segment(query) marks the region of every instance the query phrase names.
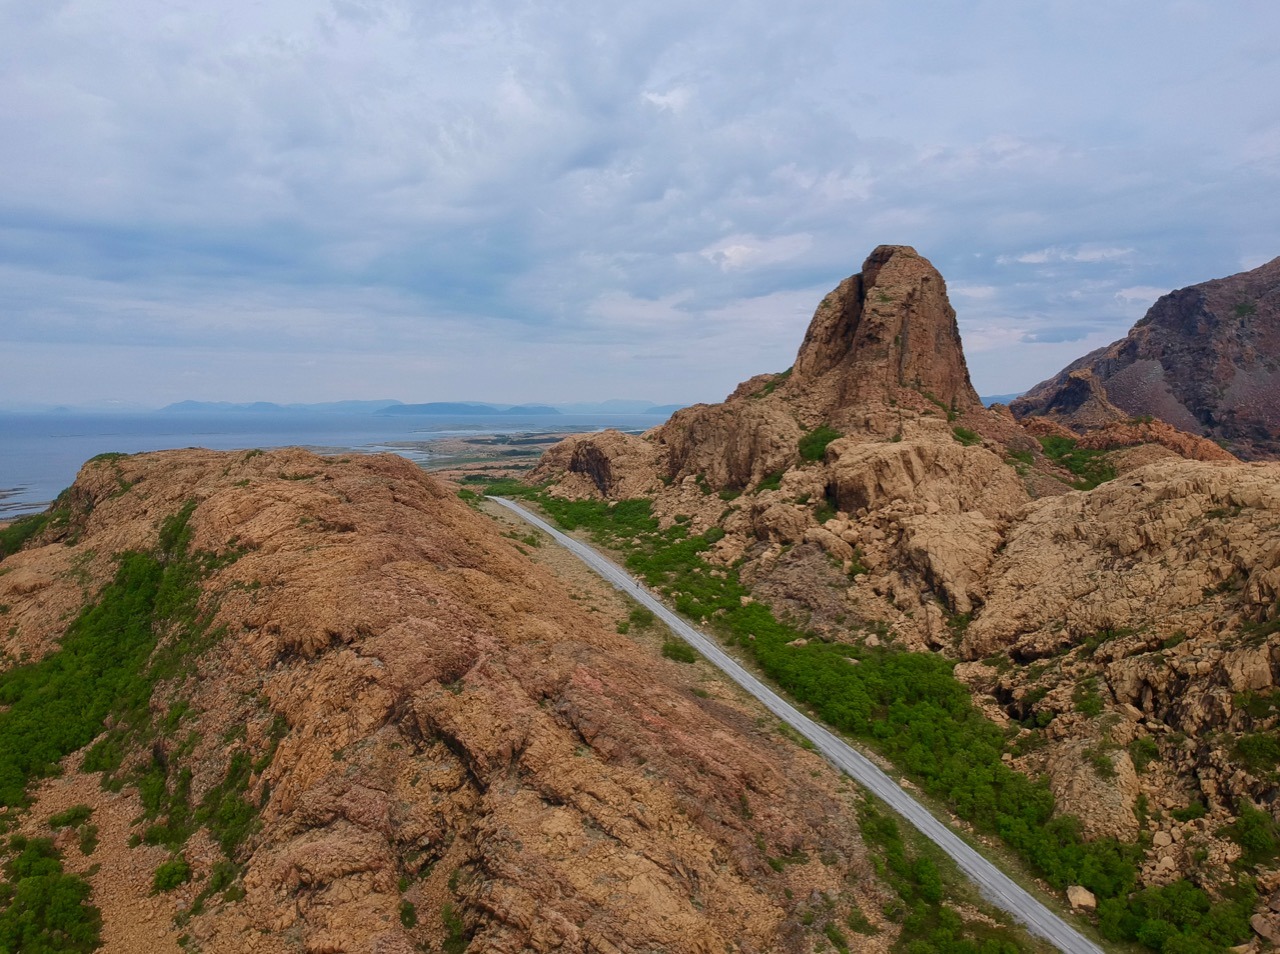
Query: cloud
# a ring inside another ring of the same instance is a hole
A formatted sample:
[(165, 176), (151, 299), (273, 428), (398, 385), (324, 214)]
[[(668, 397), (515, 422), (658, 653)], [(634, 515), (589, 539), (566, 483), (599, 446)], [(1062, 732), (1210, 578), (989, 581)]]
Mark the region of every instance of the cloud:
[(1065, 326), (1051, 329), (1025, 332), (1020, 338), (1021, 343), (1035, 344), (1075, 342), (1084, 340), (1096, 332), (1097, 328)]
[(806, 234), (797, 234), (765, 238), (749, 235), (737, 235), (723, 239), (701, 250), (700, 255), (719, 266), (722, 271), (729, 271), (767, 266), (798, 258), (807, 252), (813, 245), (813, 236)]
[[(448, 398), (454, 384), (491, 380), (513, 400), (616, 396), (714, 398), (751, 373), (788, 364), (816, 302), (880, 243), (914, 244), (949, 280), (966, 337), (993, 346), (980, 388), (994, 393), (1071, 329), (1098, 328), (1079, 347), (1131, 324), (1139, 289), (1184, 287), (1278, 252), (1269, 206), (1277, 175), (1274, 107), (1256, 91), (1280, 86), (1280, 63), (1257, 38), (1280, 32), (1280, 9), (1258, 4), (1229, 19), (1184, 7), (1157, 22), (1126, 5), (992, 5), (938, 10), (927, 25), (908, 28), (889, 4), (826, 5), (783, 16), (763, 1), (609, 6), (578, 1), (521, 7), (490, 0), (334, 0), (190, 4), (65, 0), (0, 6), (0, 339), (54, 362), (59, 348), (109, 347), (128, 375), (85, 364), (57, 382), (69, 404), (81, 393), (149, 402), (182, 370), (222, 391), (181, 397), (383, 396), (393, 380), (423, 399)], [(11, 403), (53, 383), (3, 375), (0, 403)], [(366, 355), (342, 375), (317, 355)], [(408, 354), (420, 354), (433, 374), (415, 376)]]
[(1128, 247), (1105, 247), (1084, 245), (1071, 248), (1061, 247), (1052, 247), (1014, 255), (1002, 255), (997, 258), (997, 264), (1043, 264), (1059, 262), (1090, 264), (1123, 261), (1133, 256), (1135, 249)]

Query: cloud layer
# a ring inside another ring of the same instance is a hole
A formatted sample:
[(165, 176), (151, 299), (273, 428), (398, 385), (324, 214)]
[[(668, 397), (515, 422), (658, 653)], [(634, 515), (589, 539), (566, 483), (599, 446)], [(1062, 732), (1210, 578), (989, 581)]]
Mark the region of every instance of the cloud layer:
[(927, 22), (887, 2), (805, 3), (785, 14), (766, 2), (606, 4), (332, 0), (328, 3), (53, 0), (38, 4), (0, 3), (0, 330), (0, 343), (25, 369), (0, 377), (0, 404), (116, 399), (158, 404), (183, 398), (295, 400), (395, 396), (409, 401), (473, 397), (515, 401), (639, 396), (660, 400), (716, 400), (745, 376), (789, 365), (815, 303), (879, 243), (911, 243), (948, 277), (978, 389), (989, 394), (1022, 389), (1123, 332), (1162, 291), (1230, 273), (1280, 254), (1272, 197), (1280, 186), (1279, 9), (1265, 1), (1168, 3), (1159, 18), (1135, 4), (959, 2), (931, 5)]

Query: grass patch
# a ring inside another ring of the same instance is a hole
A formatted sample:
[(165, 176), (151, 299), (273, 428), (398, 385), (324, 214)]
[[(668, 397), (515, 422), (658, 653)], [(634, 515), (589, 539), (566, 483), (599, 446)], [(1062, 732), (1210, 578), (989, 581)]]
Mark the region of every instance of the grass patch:
[(788, 368), (782, 372), (775, 374), (769, 382), (764, 385), (764, 387), (753, 395), (754, 398), (759, 398), (767, 396), (772, 393), (791, 376), (793, 368)]
[(1274, 732), (1247, 734), (1238, 738), (1234, 745), (1235, 754), (1254, 775), (1265, 775), (1275, 772), (1280, 762), (1280, 735)]
[(960, 443), (965, 446), (972, 446), (980, 444), (982, 439), (981, 436), (972, 430), (961, 426), (957, 426), (952, 429), (953, 437)]
[(1135, 769), (1141, 775), (1151, 763), (1159, 760), (1160, 754), (1156, 743), (1150, 736), (1144, 736), (1133, 740), (1129, 745), (1128, 750)]
[(826, 425), (822, 425), (802, 436), (798, 443), (798, 449), (802, 459), (812, 462), (822, 460), (828, 445), (832, 442), (842, 437), (842, 433)]
[(93, 813), (93, 808), (85, 804), (78, 804), (60, 813), (55, 814), (49, 818), (49, 826), (56, 830), (67, 827), (76, 827), (88, 821)]
[(1072, 484), (1073, 488), (1079, 490), (1089, 490), (1116, 477), (1115, 468), (1105, 458), (1106, 451), (1077, 449), (1078, 439), (1058, 436), (1039, 437), (1044, 454), (1055, 464), (1067, 470), (1077, 478)]
[(664, 641), (661, 651), (663, 656), (674, 661), (686, 663), (695, 663), (699, 657), (695, 650), (687, 643), (679, 639), (672, 638)]
[(0, 530), (0, 560), (20, 550), (26, 542), (44, 530), (50, 521), (50, 513), (42, 513), (21, 517), (15, 520), (8, 526)]

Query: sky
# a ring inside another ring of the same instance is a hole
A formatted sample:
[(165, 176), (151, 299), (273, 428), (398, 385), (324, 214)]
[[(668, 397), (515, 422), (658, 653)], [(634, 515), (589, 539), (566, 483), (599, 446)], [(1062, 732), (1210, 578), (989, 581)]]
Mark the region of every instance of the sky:
[(816, 304), (879, 244), (911, 244), (945, 276), (979, 393), (1024, 391), (1081, 354), (1121, 337), (1162, 293), (1266, 263), (1280, 253), (1280, 11), (1274, 0), (971, 0), (909, 5), (877, 0), (575, 2), (136, 0), (0, 0), (0, 408), (51, 404), (155, 407), (183, 399), (300, 402), (363, 398), (561, 402), (631, 397), (665, 403), (720, 400), (743, 378), (790, 365)]

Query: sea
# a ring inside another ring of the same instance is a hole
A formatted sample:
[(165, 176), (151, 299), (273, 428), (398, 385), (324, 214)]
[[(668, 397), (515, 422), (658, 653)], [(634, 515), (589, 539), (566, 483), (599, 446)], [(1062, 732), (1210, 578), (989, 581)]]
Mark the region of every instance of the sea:
[(614, 428), (638, 432), (663, 423), (665, 415), (623, 414), (454, 417), (291, 411), (250, 413), (242, 412), (187, 414), (169, 412), (133, 413), (0, 413), (0, 521), (43, 510), (73, 479), (84, 462), (99, 454), (111, 452), (129, 453), (191, 447), (225, 450), (298, 446), (322, 453), (398, 453), (426, 467), (439, 458), (431, 450), (431, 442), (449, 437), (562, 432), (579, 433)]

